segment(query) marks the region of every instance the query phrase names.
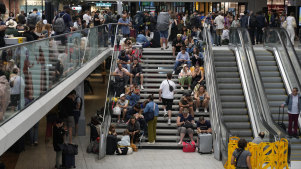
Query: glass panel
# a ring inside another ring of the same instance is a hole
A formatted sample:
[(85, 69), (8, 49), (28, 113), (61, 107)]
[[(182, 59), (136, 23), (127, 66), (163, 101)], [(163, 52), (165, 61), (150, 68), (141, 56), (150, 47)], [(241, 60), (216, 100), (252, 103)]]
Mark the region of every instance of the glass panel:
[(0, 48), (0, 125), (11, 118), (21, 110), (25, 108), (65, 79), (74, 73), (86, 63), (90, 61), (102, 52), (107, 49), (110, 44), (108, 40), (110, 32), (107, 25), (103, 25), (103, 26), (87, 29), (53, 37), (4, 48)]

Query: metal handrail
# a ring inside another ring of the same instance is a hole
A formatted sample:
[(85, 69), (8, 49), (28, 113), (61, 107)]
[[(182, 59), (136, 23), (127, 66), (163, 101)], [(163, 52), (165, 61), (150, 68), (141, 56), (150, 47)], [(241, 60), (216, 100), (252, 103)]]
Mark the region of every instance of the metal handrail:
[(114, 42), (112, 55), (110, 71), (107, 88), (106, 97), (105, 103), (103, 116), (103, 120), (100, 127), (102, 136), (102, 140), (99, 145), (99, 159), (101, 159), (105, 157), (106, 153), (106, 139), (108, 134), (108, 130), (110, 125), (111, 119), (111, 115), (107, 110), (110, 102), (114, 96), (109, 96), (109, 91), (110, 87), (109, 86), (112, 79), (112, 74), (114, 70), (116, 63), (117, 59), (116, 54), (115, 48), (117, 44), (118, 24), (116, 27)]
[[(204, 28), (204, 33), (206, 41), (206, 50), (207, 54), (205, 56), (205, 63), (204, 61), (205, 71), (206, 77), (208, 77), (206, 81), (207, 85), (206, 85), (210, 94), (210, 114), (213, 126), (213, 130), (218, 133), (216, 133), (216, 137), (217, 137), (215, 141), (221, 142), (222, 144), (217, 143), (218, 149), (220, 150), (218, 155), (222, 154), (222, 160), (224, 161), (227, 159), (228, 143), (231, 134), (229, 130), (226, 126), (223, 120), (222, 115), (222, 109), (220, 97), (218, 95), (219, 91), (218, 90), (215, 68), (214, 61), (214, 55), (212, 50), (211, 37), (207, 27)], [(215, 158), (221, 158), (216, 156), (215, 156)]]
[[(278, 139), (278, 135), (274, 130), (272, 127), (270, 127), (268, 122), (264, 119), (263, 114), (270, 113), (267, 100), (265, 95), (264, 92), (263, 84), (260, 78), (260, 75), (258, 69), (257, 63), (255, 59), (255, 55), (253, 47), (250, 42), (251, 42), (249, 34), (246, 28), (235, 28), (231, 30), (233, 31), (237, 31), (240, 41), (245, 57), (244, 57), (247, 63), (247, 68), (250, 73), (250, 76), (248, 80), (253, 89), (251, 89), (256, 91), (257, 92), (252, 91), (253, 94), (255, 94), (256, 100), (255, 99), (256, 105), (255, 103), (257, 111), (253, 111), (253, 115), (256, 119), (256, 123), (257, 123), (259, 129), (262, 131), (266, 129), (269, 133), (270, 138), (269, 142), (277, 141)], [(253, 133), (257, 136), (258, 133)], [(248, 42), (250, 43), (246, 43), (246, 41)]]

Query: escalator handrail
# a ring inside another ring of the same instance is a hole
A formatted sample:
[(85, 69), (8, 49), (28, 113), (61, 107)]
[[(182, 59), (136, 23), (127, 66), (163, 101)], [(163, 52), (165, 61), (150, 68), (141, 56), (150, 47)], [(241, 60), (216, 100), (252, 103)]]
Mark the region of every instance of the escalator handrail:
[(206, 43), (206, 49), (207, 53), (205, 56), (205, 63), (204, 61), (205, 71), (206, 77), (208, 77), (206, 81), (207, 85), (207, 87), (210, 91), (210, 106), (215, 107), (210, 110), (211, 118), (212, 121), (213, 119), (213, 124), (215, 123), (214, 127), (215, 127), (214, 131), (215, 130), (221, 139), (222, 144), (219, 146), (223, 146), (224, 149), (221, 149), (221, 151), (226, 151), (225, 155), (227, 156), (222, 159), (227, 159), (228, 144), (231, 134), (229, 130), (226, 126), (223, 120), (222, 115), (222, 109), (221, 100), (217, 93), (219, 93), (217, 84), (215, 83), (217, 82), (215, 69), (214, 60), (214, 56), (212, 48), (210, 32), (208, 31), (208, 27), (204, 27), (204, 32)]
[(118, 54), (118, 53), (117, 49), (115, 52), (115, 48), (116, 46), (118, 50), (117, 44), (117, 40), (118, 30), (119, 25), (117, 25), (116, 28), (114, 40), (114, 42), (111, 60), (110, 72), (107, 84), (106, 98), (105, 103), (103, 115), (103, 120), (100, 126), (100, 132), (103, 136), (102, 140), (103, 145), (99, 144), (99, 159), (103, 158), (106, 154), (106, 140), (108, 133), (109, 128), (111, 121), (111, 116), (110, 112), (106, 111), (110, 108), (109, 105), (109, 104), (113, 97), (115, 97), (115, 93), (113, 96), (109, 96), (109, 92), (110, 86), (109, 88), (110, 83), (113, 78), (112, 73), (113, 73), (116, 66)]
[[(257, 63), (255, 59), (255, 54), (254, 49), (252, 44), (251, 46), (251, 39), (249, 35), (248, 30), (245, 28), (236, 28), (237, 31), (240, 38), (241, 44), (247, 60), (249, 67), (248, 67), (251, 74), (251, 79), (249, 79), (253, 84), (256, 91), (256, 98), (257, 102), (259, 105), (259, 112), (255, 112), (256, 118), (262, 126), (260, 127), (264, 127), (267, 131), (268, 130), (270, 135), (270, 139), (269, 141), (271, 142), (279, 140), (277, 132), (273, 129), (265, 119), (263, 115), (263, 113), (265, 114), (269, 114), (270, 116), (270, 112), (267, 99), (265, 94), (264, 93), (263, 83), (262, 82)], [(245, 33), (246, 37), (242, 36), (244, 31)], [(248, 42), (250, 43), (246, 43), (246, 40)], [(270, 121), (274, 122), (273, 120)]]

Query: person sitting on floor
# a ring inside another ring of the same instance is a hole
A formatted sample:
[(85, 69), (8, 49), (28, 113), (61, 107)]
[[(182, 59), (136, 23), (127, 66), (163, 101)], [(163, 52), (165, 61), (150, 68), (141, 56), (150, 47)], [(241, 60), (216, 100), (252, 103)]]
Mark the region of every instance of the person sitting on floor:
[(180, 73), (179, 76), (179, 81), (181, 88), (181, 90), (185, 90), (184, 89), (183, 87), (185, 83), (188, 83), (188, 90), (191, 90), (192, 74), (190, 70), (187, 65), (188, 64), (184, 64), (183, 68)]
[(194, 99), (196, 100), (195, 102), (196, 106), (196, 110), (197, 114), (199, 112), (199, 108), (202, 107), (204, 108), (204, 112), (206, 113), (209, 111), (207, 110), (208, 108), (210, 98), (208, 93), (206, 91), (204, 86), (200, 86), (198, 91), (194, 94)]
[(179, 112), (181, 115), (184, 109), (188, 109), (191, 116), (194, 117), (193, 103), (193, 99), (191, 97), (190, 91), (189, 93), (188, 91), (184, 93), (180, 100), (179, 104), (180, 110), (179, 108)]
[(128, 122), (127, 128), (129, 132), (131, 140), (131, 143), (135, 143), (134, 144), (138, 142), (139, 141), (140, 133), (140, 125), (138, 121), (137, 122), (136, 117), (132, 116), (129, 123)]
[(189, 135), (191, 142), (193, 142), (193, 125), (195, 124), (194, 119), (188, 112), (188, 109), (184, 109), (184, 111), (182, 115), (180, 112), (177, 118), (177, 122), (178, 130), (180, 134), (180, 142), (177, 144), (182, 144), (184, 136), (187, 134)]
[(118, 142), (118, 146), (122, 146), (126, 147), (130, 146), (130, 134), (128, 130), (126, 128), (123, 133), (123, 135), (121, 139), (122, 140)]
[(187, 64), (189, 68), (191, 67), (191, 63), (189, 55), (186, 51), (186, 49), (187, 48), (183, 47), (181, 48), (181, 52), (179, 52), (177, 56), (175, 66), (174, 64), (174, 69), (173, 74), (175, 74), (175, 72), (180, 65), (183, 64)]
[(175, 56), (176, 53), (181, 51), (181, 48), (186, 46), (185, 45), (185, 44), (181, 37), (181, 34), (178, 34), (176, 39), (174, 41), (173, 39), (172, 48), (173, 52), (173, 56)]
[[(135, 78), (134, 79), (134, 83), (137, 84), (138, 84), (140, 78), (140, 89), (142, 90), (144, 89), (143, 84), (143, 77), (141, 65), (138, 63), (138, 59), (136, 57), (133, 61), (133, 63), (131, 67), (131, 75), (132, 73), (131, 79)], [(133, 81), (132, 79), (131, 81)]]
[(141, 44), (143, 48), (146, 48), (150, 46), (150, 42), (144, 34), (145, 33), (142, 33), (138, 34), (136, 38), (136, 42), (137, 44)]

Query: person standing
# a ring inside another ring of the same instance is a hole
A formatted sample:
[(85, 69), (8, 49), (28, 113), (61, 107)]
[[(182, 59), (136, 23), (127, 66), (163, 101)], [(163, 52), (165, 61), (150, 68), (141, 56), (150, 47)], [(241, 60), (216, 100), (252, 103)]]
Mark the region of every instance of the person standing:
[(100, 11), (98, 10), (97, 10), (93, 18), (94, 26), (95, 27), (101, 25), (101, 23), (99, 15)]
[(250, 159), (252, 155), (251, 154), (248, 150), (245, 150), (245, 148), (247, 145), (247, 141), (244, 139), (240, 139), (238, 142), (238, 147), (233, 153), (231, 159), (231, 164), (236, 166), (236, 169), (252, 169), (252, 168), (251, 164)]
[(256, 17), (253, 12), (254, 11), (250, 11), (250, 14), (248, 18), (248, 29), (250, 36), (252, 44), (255, 45), (255, 33), (257, 22)]
[(64, 136), (66, 131), (63, 128), (63, 124), (64, 124), (62, 120), (58, 119), (57, 119), (54, 126), (53, 127), (53, 144), (54, 150), (56, 153), (56, 163), (55, 168), (58, 169), (59, 169), (62, 163), (61, 161), (62, 157), (62, 151), (60, 147), (64, 142)]
[(221, 37), (224, 27), (224, 22), (225, 22), (224, 18), (221, 14), (220, 12), (219, 15), (215, 18), (214, 22), (216, 25), (217, 42), (216, 46), (217, 44), (217, 46), (221, 46)]
[(38, 14), (38, 12), (37, 8), (34, 8), (31, 14), (28, 15), (27, 20), (26, 26), (27, 24), (27, 26), (32, 25), (34, 25), (34, 27), (37, 23), (38, 22), (42, 19), (41, 18)]
[(164, 50), (163, 45), (164, 41), (165, 43), (165, 49), (168, 49), (169, 48), (168, 43), (168, 33), (170, 22), (170, 17), (169, 13), (164, 11), (163, 9), (162, 12), (160, 12), (157, 18), (157, 30), (159, 31), (160, 35), (160, 40), (161, 50)]
[[(288, 113), (289, 119), (288, 132), (289, 136), (292, 136), (297, 137), (298, 122), (298, 118), (300, 113), (301, 107), (301, 96), (298, 92), (298, 88), (294, 87), (296, 88), (293, 88), (292, 93), (288, 95), (287, 99), (286, 100), (281, 106), (283, 108), (284, 106), (288, 106)], [(294, 122), (294, 131), (292, 131), (292, 128)]]
[(154, 113), (154, 119), (151, 120), (147, 122), (148, 126), (148, 144), (155, 144), (156, 136), (157, 116), (158, 118), (159, 110), (158, 106), (153, 100), (153, 95), (149, 95), (148, 98), (149, 103), (148, 103), (144, 109), (144, 113)]
[(129, 37), (130, 33), (130, 29), (131, 23), (129, 20), (128, 18), (127, 20), (127, 15), (125, 14), (123, 14), (121, 18), (118, 20), (118, 24), (121, 28), (121, 32), (122, 32), (124, 38)]
[(266, 20), (264, 16), (263, 17), (263, 13), (264, 12), (260, 11), (257, 13), (256, 20), (257, 24), (257, 26), (256, 30), (257, 28), (256, 41), (258, 45), (259, 43), (262, 44), (263, 42), (263, 30), (266, 25)]
[(256, 144), (261, 144), (259, 143), (264, 142), (264, 139), (263, 141), (265, 134), (264, 132), (260, 132), (257, 137), (256, 137), (251, 141)]
[(86, 12), (83, 16), (83, 20), (87, 21), (86, 22), (87, 28), (91, 27), (90, 26), (90, 22), (92, 18), (91, 19), (90, 13), (91, 12), (87, 11)]
[(166, 110), (168, 111), (168, 123), (170, 126), (171, 122), (172, 108), (175, 91), (176, 87), (175, 83), (171, 80), (172, 76), (172, 73), (168, 73), (167, 76), (167, 80), (165, 80), (161, 83), (159, 91), (159, 101), (162, 101), (163, 105), (164, 112), (164, 116), (167, 116), (167, 114)]
[(287, 24), (286, 30), (290, 38), (292, 44), (294, 45), (295, 33), (295, 29), (297, 25), (296, 26), (296, 21), (294, 15), (293, 11), (292, 13), (291, 11), (290, 16), (288, 16), (286, 20)]

